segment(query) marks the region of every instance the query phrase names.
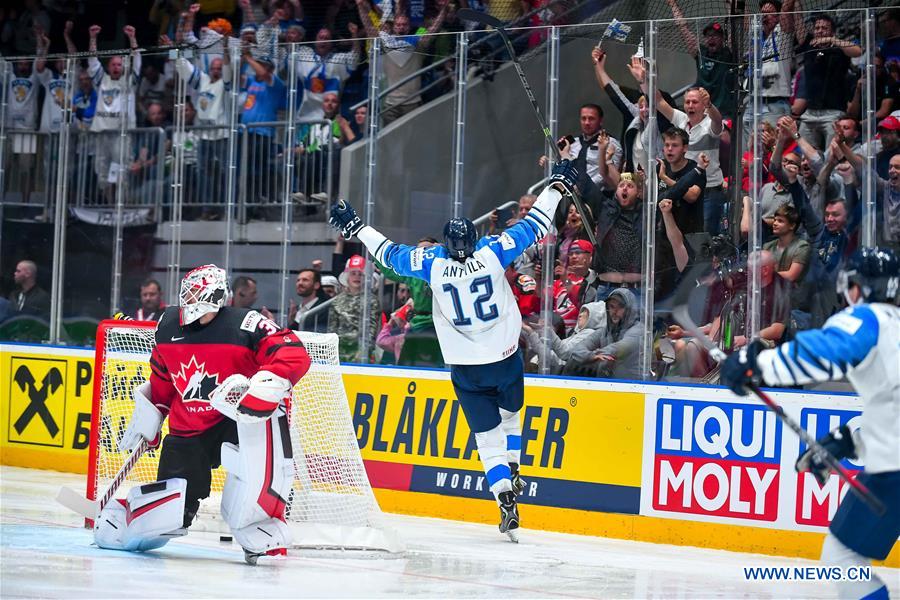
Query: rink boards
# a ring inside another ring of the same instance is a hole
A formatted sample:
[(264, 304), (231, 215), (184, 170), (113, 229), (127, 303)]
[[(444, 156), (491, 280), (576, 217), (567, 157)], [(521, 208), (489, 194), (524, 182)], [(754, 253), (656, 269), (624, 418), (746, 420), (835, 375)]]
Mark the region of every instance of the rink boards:
[[(792, 466), (802, 447), (798, 438), (754, 398), (739, 398), (722, 388), (538, 377), (526, 378), (526, 405), (522, 412), (522, 473), (527, 483), (520, 513), (526, 528), (790, 556), (817, 558), (823, 533), (846, 490), (835, 475), (822, 487), (809, 474), (797, 475)], [(352, 420), (370, 479), (383, 511), (492, 523), (497, 516), (471, 436), (445, 371), (346, 365), (344, 379)], [(10, 344), (0, 344), (0, 397), (3, 420), (0, 448), (3, 464), (85, 473), (93, 376), (93, 350)], [(858, 417), (861, 403), (855, 395), (773, 392), (774, 398), (815, 437)], [(896, 546), (885, 564), (900, 567), (900, 550)], [(846, 468), (857, 472), (863, 465), (845, 461)]]

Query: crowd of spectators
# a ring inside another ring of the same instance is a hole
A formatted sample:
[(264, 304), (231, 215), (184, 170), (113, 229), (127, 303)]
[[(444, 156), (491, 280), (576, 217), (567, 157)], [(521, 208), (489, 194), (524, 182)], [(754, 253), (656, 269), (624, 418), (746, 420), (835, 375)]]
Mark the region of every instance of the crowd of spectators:
[[(761, 284), (760, 337), (773, 346), (801, 330), (818, 326), (840, 306), (833, 282), (844, 259), (861, 243), (865, 181), (872, 181), (875, 243), (900, 248), (900, 8), (880, 10), (873, 143), (863, 141), (860, 46), (827, 14), (803, 15), (800, 0), (766, 0), (761, 4), (763, 37), (760, 128), (734, 102), (737, 80), (726, 27), (713, 21), (697, 37), (686, 26), (676, 0), (667, 0), (697, 65), (697, 82), (678, 102), (662, 89), (655, 96), (658, 139), (650, 140), (646, 63), (639, 55), (627, 65), (632, 79), (616, 82), (607, 69), (605, 52), (597, 48), (584, 58), (584, 80), (597, 79), (596, 100), (578, 108), (578, 130), (558, 139), (560, 152), (578, 165), (585, 215), (564, 201), (555, 217), (557, 234), (540, 242), (509, 267), (508, 279), (524, 319), (522, 339), (528, 364), (567, 374), (638, 378), (641, 335), (646, 326), (654, 331), (655, 373), (704, 377), (715, 367), (703, 348), (673, 321), (668, 311), (674, 296), (686, 285), (705, 290), (703, 330), (728, 351), (748, 343), (749, 275), (759, 272)], [(240, 117), (253, 141), (251, 168), (269, 169), (285, 151), (274, 138), (272, 126), (285, 106), (285, 78), (292, 67), (275, 42), (310, 40), (292, 68), (303, 84), (298, 113), (314, 121), (327, 116), (331, 124), (308, 123), (298, 128), (294, 156), (300, 173), (329, 178), (324, 152), (364, 137), (367, 113), (348, 114), (346, 98), (365, 54), (359, 35), (379, 36), (385, 44), (388, 80), (396, 82), (420, 67), (425, 56), (442, 52), (411, 32), (437, 31), (457, 24), (454, 1), (421, 2), (421, 19), (415, 2), (336, 1), (328, 11), (312, 16), (298, 0), (261, 6), (241, 0), (239, 21), (211, 21), (197, 29), (198, 4), (159, 19), (162, 38), (221, 50), (153, 66), (140, 55), (134, 29), (125, 28), (141, 78), (129, 84), (119, 56), (103, 65), (92, 56), (78, 86), (83, 116), (93, 114), (89, 129), (102, 132), (110, 115), (124, 111), (149, 125), (169, 123), (174, 71), (194, 90), (195, 121), (211, 128), (197, 138), (200, 163), (222, 161), (224, 93), (239, 82), (244, 95)], [(339, 241), (329, 272), (320, 260), (298, 272), (289, 318), (298, 328), (339, 333), (341, 360), (354, 362), (378, 359), (408, 365), (442, 363), (435, 341), (428, 286), (375, 265), (376, 280), (365, 281), (366, 257), (346, 250)], [(424, 100), (418, 80), (387, 100), (384, 121), (396, 120)], [(552, 255), (551, 323), (542, 321), (542, 263)], [(46, 62), (15, 64), (17, 79), (47, 86)], [(112, 145), (94, 156), (97, 180), (109, 188), (117, 181), (103, 165), (123, 150)], [(490, 224), (492, 234), (519, 222), (535, 200), (522, 195), (517, 215), (495, 215)], [(123, 152), (134, 157), (129, 170), (152, 168), (156, 149), (135, 144)], [(624, 117), (622, 132), (607, 131), (599, 100), (606, 96)], [(246, 277), (234, 282), (235, 300), (253, 306), (257, 283)], [(643, 253), (653, 247), (653, 290), (645, 289)], [(649, 293), (657, 309), (652, 323), (641, 323), (641, 305)], [(299, 179), (291, 190), (302, 199), (314, 199), (317, 189)], [(650, 196), (656, 197), (653, 240), (644, 235)], [(737, 127), (743, 140), (741, 164), (735, 164), (730, 146)], [(206, 184), (225, 175), (219, 165), (197, 178)], [(47, 49), (42, 26), (34, 28), (38, 53)], [(761, 249), (749, 248), (751, 230), (761, 230)], [(240, 65), (229, 62), (229, 47), (240, 47)], [(92, 50), (102, 29), (93, 25), (88, 31)], [(365, 329), (369, 354), (364, 357), (358, 341)], [(758, 223), (750, 196), (758, 188)], [(751, 180), (758, 154), (759, 181)], [(275, 194), (262, 186), (259, 196)], [(437, 242), (424, 237), (420, 246)]]
[[(336, 187), (341, 148), (366, 136), (367, 108), (352, 109), (367, 97), (369, 70), (365, 37), (382, 39), (384, 74), (390, 87), (434, 62), (436, 68), (387, 91), (379, 115), (384, 126), (453, 87), (454, 65), (440, 59), (454, 56), (456, 37), (431, 35), (440, 32), (460, 32), (477, 24), (458, 20), (457, 9), (475, 7), (511, 23), (541, 7), (548, 9), (527, 17), (529, 25), (551, 20), (565, 0), (235, 0), (193, 3), (176, 0), (152, 0), (130, 3), (115, 14), (90, 3), (76, 14), (65, 4), (25, 0), (0, 9), (0, 56), (22, 57), (11, 64), (5, 91), (10, 99), (5, 121), (11, 140), (5, 195), (28, 205), (34, 193), (51, 194), (51, 165), (56, 148), (51, 134), (58, 132), (64, 105), (74, 106), (74, 130), (87, 132), (78, 143), (77, 183), (68, 187), (83, 205), (109, 205), (116, 200), (117, 186), (124, 185), (128, 205), (171, 204), (173, 142), (184, 142), (183, 203), (205, 206), (202, 211), (184, 213), (185, 218), (221, 219), (225, 208), (215, 205), (226, 193), (232, 120), (247, 134), (240, 167), (247, 170), (246, 204), (255, 205), (248, 218), (276, 218), (264, 206), (280, 203), (286, 190), (301, 207), (298, 216), (323, 216), (322, 207)], [(184, 103), (185, 139), (174, 139), (177, 78), (187, 83), (187, 99)], [(286, 145), (283, 126), (294, 87), (297, 135)], [(46, 62), (47, 54), (79, 56), (71, 73), (64, 60)], [(298, 158), (291, 181), (286, 181), (284, 167), (288, 153)], [(131, 53), (97, 58), (96, 51), (126, 51)], [(77, 82), (71, 98), (65, 97), (69, 76)], [(424, 85), (449, 74), (445, 83), (423, 90)], [(175, 46), (185, 51), (177, 61), (167, 49)], [(120, 32), (113, 17), (124, 17), (128, 25)], [(122, 120), (130, 135), (118, 136)]]

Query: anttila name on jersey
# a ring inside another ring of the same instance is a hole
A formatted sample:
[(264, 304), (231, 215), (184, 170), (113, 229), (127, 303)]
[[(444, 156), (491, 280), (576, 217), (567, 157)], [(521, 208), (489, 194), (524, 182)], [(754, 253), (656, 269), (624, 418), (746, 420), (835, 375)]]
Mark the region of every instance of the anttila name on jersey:
[(464, 263), (460, 264), (447, 263), (444, 268), (442, 276), (446, 278), (459, 278), (487, 269), (487, 266), (477, 258), (471, 258)]

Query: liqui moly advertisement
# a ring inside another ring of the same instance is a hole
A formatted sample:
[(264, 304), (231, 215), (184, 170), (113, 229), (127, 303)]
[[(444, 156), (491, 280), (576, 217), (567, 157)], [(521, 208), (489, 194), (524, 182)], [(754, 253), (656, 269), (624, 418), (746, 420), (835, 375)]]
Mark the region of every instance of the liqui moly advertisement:
[[(783, 424), (776, 414), (752, 396), (740, 398), (723, 389), (660, 388), (660, 394), (646, 395), (642, 480), (641, 514), (661, 517), (810, 531), (823, 531), (835, 513), (840, 500), (847, 491), (835, 474), (821, 486), (810, 473), (796, 474), (793, 463), (806, 448), (797, 435)], [(854, 396), (842, 394), (774, 393), (775, 400), (816, 439), (845, 422), (853, 429), (860, 411), (860, 400)], [(862, 469), (862, 464), (844, 460), (844, 465), (855, 474)]]

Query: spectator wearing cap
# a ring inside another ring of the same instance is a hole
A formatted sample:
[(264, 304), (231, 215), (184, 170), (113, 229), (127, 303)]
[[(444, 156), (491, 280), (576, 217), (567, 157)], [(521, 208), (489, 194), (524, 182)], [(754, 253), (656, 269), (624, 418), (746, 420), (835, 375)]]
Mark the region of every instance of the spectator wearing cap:
[[(559, 257), (561, 266), (564, 271), (568, 266), (568, 255), (570, 248), (573, 248), (576, 241), (589, 239), (584, 221), (574, 204), (568, 200), (568, 207), (566, 213), (566, 218), (559, 231), (559, 240), (557, 243), (556, 255)], [(585, 208), (588, 212), (588, 220), (593, 222), (593, 216), (589, 207), (585, 206)]]
[(792, 107), (794, 117), (801, 116), (800, 134), (820, 151), (824, 151), (834, 123), (842, 116), (850, 99), (847, 88), (848, 73), (851, 66), (851, 58), (859, 57), (863, 51), (857, 44), (836, 38), (834, 20), (828, 15), (822, 14), (815, 17), (813, 31), (808, 40), (798, 49), (802, 57), (803, 71), (797, 96)]
[(597, 289), (600, 284), (597, 272), (591, 268), (594, 256), (594, 247), (588, 239), (577, 239), (568, 247), (564, 279), (566, 284), (570, 288), (569, 292), (578, 308), (596, 299)]
[(275, 201), (275, 180), (272, 159), (275, 155), (276, 140), (273, 127), (269, 126), (254, 127), (253, 123), (262, 123), (278, 121), (278, 111), (285, 107), (286, 92), (284, 82), (275, 74), (274, 63), (268, 58), (256, 59), (251, 54), (248, 48), (244, 48), (243, 60), (252, 68), (253, 73), (246, 78), (246, 96), (240, 121), (248, 126), (248, 156), (244, 161), (250, 165), (249, 180), (255, 189), (250, 192), (250, 197), (271, 201)]
[(880, 178), (885, 179), (889, 179), (889, 168), (893, 157), (900, 153), (900, 119), (893, 116), (889, 116), (878, 123), (878, 131), (881, 148), (876, 155), (876, 170)]
[(737, 107), (735, 103), (736, 74), (735, 69), (736, 62), (732, 53), (726, 44), (726, 33), (722, 24), (718, 22), (709, 23), (702, 29), (703, 43), (698, 45), (698, 35), (690, 29), (676, 0), (667, 0), (688, 50), (697, 62), (697, 78), (695, 86), (708, 90), (713, 104), (721, 109), (723, 115), (734, 116)]
[(334, 52), (333, 31), (324, 26), (317, 32), (315, 43), (311, 46), (305, 45), (297, 49), (295, 56), (295, 73), (298, 78), (297, 87), (303, 89), (303, 98), (297, 113), (297, 120), (302, 121), (320, 120), (324, 118), (323, 101), (326, 93), (340, 93), (342, 85), (356, 68), (361, 57), (361, 40), (357, 38), (358, 26), (352, 22), (347, 25), (350, 33), (354, 38), (350, 52)]
[[(331, 305), (328, 323), (328, 332), (336, 333), (339, 338), (339, 355), (342, 362), (370, 363), (370, 355), (363, 356), (359, 345), (363, 318), (367, 317), (368, 351), (374, 350), (376, 338), (380, 328), (381, 307), (377, 294), (370, 292), (368, 306), (363, 305), (363, 290), (366, 261), (361, 255), (354, 255), (348, 261), (342, 275), (346, 282), (345, 291), (334, 299)], [(364, 308), (367, 312), (364, 316)]]

